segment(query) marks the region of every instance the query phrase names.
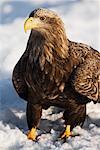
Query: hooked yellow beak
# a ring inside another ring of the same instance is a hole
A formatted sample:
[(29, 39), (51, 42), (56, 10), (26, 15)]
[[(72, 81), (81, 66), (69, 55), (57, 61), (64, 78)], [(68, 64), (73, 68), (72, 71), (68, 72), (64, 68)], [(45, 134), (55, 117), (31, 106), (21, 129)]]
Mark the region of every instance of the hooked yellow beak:
[(24, 24), (24, 31), (27, 32), (25, 31), (30, 30), (34, 28), (37, 28), (39, 24), (39, 20), (40, 19), (31, 17), (27, 19)]

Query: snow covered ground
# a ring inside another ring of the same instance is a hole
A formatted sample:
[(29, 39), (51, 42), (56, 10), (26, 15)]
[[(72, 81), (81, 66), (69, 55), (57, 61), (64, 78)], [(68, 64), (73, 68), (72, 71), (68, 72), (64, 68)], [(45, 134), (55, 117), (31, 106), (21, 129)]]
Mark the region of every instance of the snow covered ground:
[(23, 24), (25, 19), (28, 15), (34, 8), (41, 7), (45, 7), (53, 10), (57, 12), (62, 18), (65, 24), (66, 32), (69, 38), (72, 40), (85, 43), (92, 46), (96, 49), (100, 50), (100, 16), (99, 9), (100, 11), (100, 1), (98, 0), (37, 0), (9, 0), (11, 1), (5, 0), (0, 0), (0, 150), (55, 150), (100, 150), (100, 104), (95, 104), (91, 103), (87, 105), (87, 117), (83, 128), (78, 127), (74, 129), (82, 135), (73, 138), (69, 138), (64, 144), (62, 140), (58, 139), (60, 133), (63, 128), (62, 111), (57, 108), (51, 107), (47, 110), (44, 110), (43, 113), (40, 127), (38, 131), (39, 135), (38, 142), (33, 142), (27, 139), (25, 134), (27, 131), (27, 126), (25, 112), (26, 107), (26, 103), (18, 97), (13, 87), (11, 80), (11, 76), (13, 68), (25, 49), (29, 34), (25, 34), (23, 28)]

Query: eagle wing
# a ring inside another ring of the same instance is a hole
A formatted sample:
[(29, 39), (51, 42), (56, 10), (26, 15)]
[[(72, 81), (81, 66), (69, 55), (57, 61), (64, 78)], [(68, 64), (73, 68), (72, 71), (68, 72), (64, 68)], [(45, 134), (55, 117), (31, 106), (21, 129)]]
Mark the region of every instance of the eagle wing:
[(92, 53), (89, 53), (86, 58), (83, 64), (81, 64), (77, 67), (73, 73), (71, 83), (72, 81), (72, 85), (77, 92), (85, 96), (91, 100), (93, 100), (95, 102), (100, 101), (100, 53), (95, 50), (94, 51), (91, 47), (92, 51)]
[(28, 58), (27, 53), (24, 53), (16, 65), (13, 71), (12, 79), (14, 87), (16, 90), (16, 91), (20, 97), (26, 100), (27, 100), (27, 85), (24, 79), (25, 68), (26, 66), (27, 58), (27, 56)]

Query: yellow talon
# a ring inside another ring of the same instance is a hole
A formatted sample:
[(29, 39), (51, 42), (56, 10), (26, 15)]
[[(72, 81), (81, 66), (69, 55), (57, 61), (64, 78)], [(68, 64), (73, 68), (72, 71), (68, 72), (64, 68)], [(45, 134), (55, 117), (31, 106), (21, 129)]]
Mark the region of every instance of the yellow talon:
[(70, 130), (70, 125), (68, 125), (67, 124), (66, 129), (62, 136), (60, 137), (63, 138), (67, 138), (72, 135), (71, 131)]
[(27, 135), (28, 139), (32, 140), (36, 140), (37, 135), (36, 128), (32, 128)]

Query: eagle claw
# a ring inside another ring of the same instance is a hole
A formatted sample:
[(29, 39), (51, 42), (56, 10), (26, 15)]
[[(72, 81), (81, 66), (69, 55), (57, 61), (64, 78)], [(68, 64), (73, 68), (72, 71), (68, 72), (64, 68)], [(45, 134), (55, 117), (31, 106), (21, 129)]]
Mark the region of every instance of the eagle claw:
[(65, 130), (63, 134), (61, 135), (61, 139), (70, 137), (72, 134), (72, 132), (70, 130), (70, 125), (67, 125)]
[(35, 141), (37, 136), (36, 128), (32, 128), (28, 133), (27, 135), (28, 139)]

